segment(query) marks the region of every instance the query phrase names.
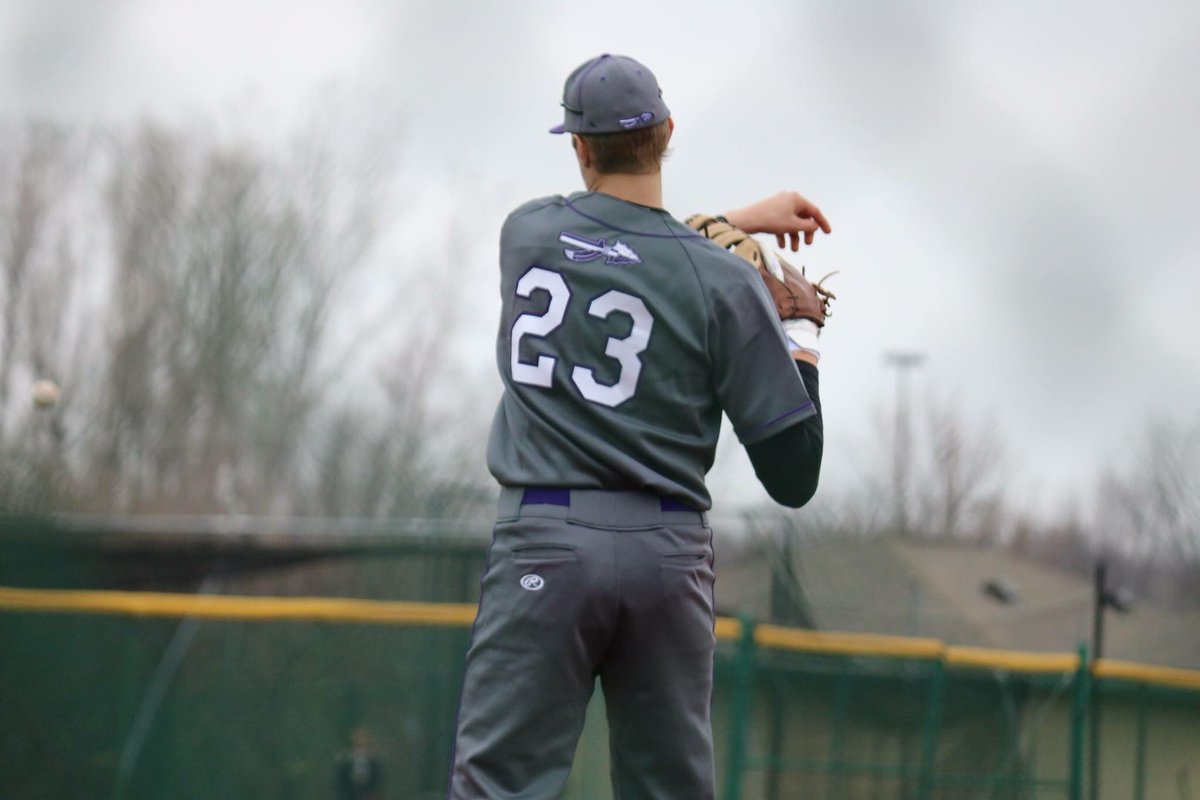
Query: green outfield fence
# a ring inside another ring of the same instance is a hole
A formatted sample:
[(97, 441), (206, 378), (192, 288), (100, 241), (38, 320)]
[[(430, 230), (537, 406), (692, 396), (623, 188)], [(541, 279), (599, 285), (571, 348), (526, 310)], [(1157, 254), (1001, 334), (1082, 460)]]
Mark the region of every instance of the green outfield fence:
[[(474, 612), (470, 604), (366, 601), (334, 598), (225, 596), (169, 593), (0, 588), (0, 798), (334, 798), (333, 763), (351, 728), (365, 725), (372, 733), (385, 769), (387, 798), (443, 797), (461, 665)], [(1086, 718), (1103, 705), (1101, 798), (1180, 798), (1180, 772), (1200, 724), (1200, 673), (1102, 661), (1090, 664), (1085, 654), (1029, 654), (953, 647), (934, 640), (815, 632), (720, 618), (714, 713), (723, 798), (1087, 798)], [(603, 713), (591, 713), (566, 797), (607, 797)]]

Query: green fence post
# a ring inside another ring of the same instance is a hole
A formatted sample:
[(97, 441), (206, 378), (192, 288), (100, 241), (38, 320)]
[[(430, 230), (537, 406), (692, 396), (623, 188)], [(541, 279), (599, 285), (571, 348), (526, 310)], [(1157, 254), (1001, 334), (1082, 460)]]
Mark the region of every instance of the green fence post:
[(838, 675), (835, 695), (834, 722), (831, 739), (826, 788), (824, 796), (825, 800), (837, 800), (842, 794), (842, 777), (844, 770), (845, 744), (850, 692), (850, 679), (852, 667), (847, 663), (843, 663)]
[(751, 708), (751, 690), (755, 660), (754, 623), (747, 615), (740, 616), (741, 631), (734, 663), (731, 705), (731, 731), (725, 795), (726, 800), (739, 800), (746, 757), (746, 739)]
[(1147, 748), (1146, 744), (1148, 723), (1148, 698), (1145, 684), (1140, 684), (1137, 695), (1138, 705), (1137, 733), (1134, 790), (1133, 800), (1144, 800), (1145, 794)]
[(122, 751), (121, 745), (132, 726), (137, 713), (138, 668), (137, 649), (139, 645), (137, 617), (130, 617), (121, 623), (126, 645), (122, 660), (121, 686), (117, 706), (118, 711), (116, 724), (114, 728), (114, 754), (118, 757), (114, 761), (114, 768), (112, 800), (125, 800), (129, 790), (129, 780), (119, 769), (119, 758)]
[(1084, 748), (1088, 702), (1090, 695), (1090, 668), (1086, 644), (1080, 644), (1078, 650), (1079, 661), (1076, 672), (1071, 723), (1069, 796), (1071, 800), (1083, 800)]
[(934, 663), (930, 683), (929, 695), (922, 735), (922, 748), (918, 794), (919, 800), (927, 800), (932, 794), (936, 764), (937, 744), (940, 728), (945, 686), (945, 663), (941, 656)]

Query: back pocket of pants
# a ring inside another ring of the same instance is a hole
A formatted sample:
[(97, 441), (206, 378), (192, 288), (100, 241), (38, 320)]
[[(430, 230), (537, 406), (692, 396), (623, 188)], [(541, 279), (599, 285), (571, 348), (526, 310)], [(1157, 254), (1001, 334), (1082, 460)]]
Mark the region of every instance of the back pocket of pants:
[(521, 565), (532, 565), (556, 563), (577, 560), (577, 550), (572, 546), (563, 544), (543, 543), (529, 543), (512, 547), (511, 556), (514, 563)]
[(660, 560), (660, 597), (658, 612), (664, 622), (663, 636), (671, 641), (671, 646), (676, 652), (710, 654), (715, 643), (713, 636), (714, 602), (713, 592), (714, 578), (710, 550), (688, 550), (661, 555)]
[(686, 602), (697, 603), (703, 599), (710, 607), (715, 576), (712, 568), (710, 551), (706, 549), (697, 549), (663, 554), (660, 558), (661, 583), (665, 599), (669, 602), (687, 598)]

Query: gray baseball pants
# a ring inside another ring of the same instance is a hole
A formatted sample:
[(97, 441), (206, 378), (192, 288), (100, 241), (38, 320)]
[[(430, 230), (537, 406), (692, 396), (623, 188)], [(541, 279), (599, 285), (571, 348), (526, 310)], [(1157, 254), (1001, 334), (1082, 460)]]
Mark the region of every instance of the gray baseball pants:
[(546, 503), (520, 489), (504, 488), (501, 493), (497, 523), (482, 584), (480, 607), (467, 657), (448, 798), (455, 800), (539, 800), (559, 797), (569, 773), (596, 676), (600, 677), (608, 721), (613, 790), (616, 800), (707, 800), (715, 795), (710, 711), (714, 646), (713, 561), (711, 531), (702, 512), (679, 510), (650, 493), (560, 489), (564, 499)]

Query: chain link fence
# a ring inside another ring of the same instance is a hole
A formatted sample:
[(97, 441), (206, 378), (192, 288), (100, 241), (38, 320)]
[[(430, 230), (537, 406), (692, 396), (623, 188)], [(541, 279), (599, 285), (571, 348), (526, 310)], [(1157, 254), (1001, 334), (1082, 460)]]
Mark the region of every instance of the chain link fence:
[[(412, 800), (444, 797), (461, 673), (474, 610), (470, 596), (482, 565), (486, 541), (458, 547), (398, 546), (390, 556), (371, 548), (289, 565), (268, 584), (232, 569), (210, 573), (185, 592), (87, 588), (112, 573), (111, 553), (95, 557), (109, 569), (37, 570), (14, 571), (9, 547), (0, 585), (0, 798), (276, 798), (323, 800), (336, 797), (335, 768), (355, 729), (368, 730), (385, 779), (382, 797)], [(1200, 792), (1200, 673), (1089, 659), (1084, 651), (1051, 655), (954, 647), (936, 640), (811, 631), (719, 618), (714, 718), (720, 793), (727, 800), (781, 800), (785, 798), (935, 800), (1083, 799), (1193, 800)], [(610, 798), (603, 701), (597, 690), (565, 797)], [(436, 575), (413, 595), (442, 591), (448, 597), (376, 600), (302, 595), (299, 590), (344, 585), (401, 590), (389, 580), (408, 568), (414, 576)], [(70, 588), (44, 588), (50, 578)], [(1094, 761), (1088, 736), (1098, 735)]]

